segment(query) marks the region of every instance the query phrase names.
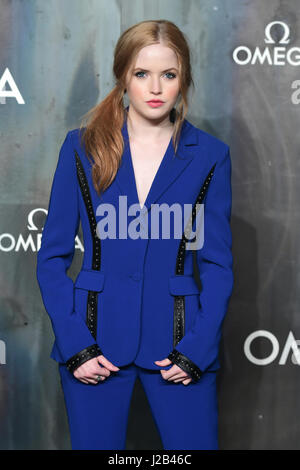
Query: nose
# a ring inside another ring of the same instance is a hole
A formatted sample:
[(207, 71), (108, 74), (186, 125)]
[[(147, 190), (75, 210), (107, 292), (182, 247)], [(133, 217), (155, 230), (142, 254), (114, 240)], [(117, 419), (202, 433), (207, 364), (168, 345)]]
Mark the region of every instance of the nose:
[(156, 94), (161, 93), (162, 89), (162, 85), (159, 77), (157, 77), (153, 76), (150, 85), (150, 90), (151, 92)]

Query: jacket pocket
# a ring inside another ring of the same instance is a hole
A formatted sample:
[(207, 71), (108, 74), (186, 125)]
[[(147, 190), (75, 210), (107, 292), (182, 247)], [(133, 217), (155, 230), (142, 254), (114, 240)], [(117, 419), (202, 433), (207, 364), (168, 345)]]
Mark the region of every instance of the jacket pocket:
[(193, 276), (194, 275), (187, 275), (174, 275), (169, 278), (169, 292), (174, 297), (173, 316), (173, 347), (176, 347), (177, 344), (183, 337), (193, 326), (197, 313), (201, 307), (200, 306), (200, 297), (199, 299), (200, 290)]
[(75, 281), (75, 288), (83, 289), (97, 292), (101, 292), (103, 290), (105, 277), (103, 272), (95, 270), (81, 270), (78, 275)]
[(98, 295), (104, 290), (105, 276), (102, 271), (81, 269), (74, 283), (74, 297), (75, 309), (84, 319), (93, 337), (97, 340), (97, 336), (99, 304), (101, 300), (101, 296)]
[(176, 296), (187, 295), (196, 295), (200, 293), (199, 287), (198, 286), (193, 276), (194, 275), (174, 275), (169, 278), (169, 290), (171, 294)]

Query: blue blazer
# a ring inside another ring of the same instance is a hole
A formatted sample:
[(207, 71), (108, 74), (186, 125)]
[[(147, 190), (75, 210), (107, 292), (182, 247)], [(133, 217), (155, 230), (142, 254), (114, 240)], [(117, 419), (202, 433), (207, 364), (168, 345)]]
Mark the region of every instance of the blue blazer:
[[(145, 206), (149, 227), (152, 204), (185, 204), (204, 204), (204, 245), (195, 252), (197, 260), (201, 285), (196, 281), (193, 271), (193, 252), (188, 249), (186, 237), (152, 238), (98, 238), (97, 225), (105, 215), (96, 215), (99, 204), (108, 203), (119, 208), (119, 196), (127, 196), (127, 206), (139, 203), (125, 118), (122, 129), (124, 148), (121, 164), (114, 180), (99, 198), (91, 181), (91, 165), (80, 143), (80, 129), (75, 129), (68, 132), (61, 147), (50, 196), (48, 212), (42, 233), (41, 246), (37, 254), (37, 277), (45, 308), (50, 317), (55, 337), (51, 355), (54, 360), (66, 364), (70, 372), (89, 359), (103, 353), (117, 367), (133, 362), (143, 367), (154, 370), (163, 369), (153, 362), (167, 357), (191, 375), (196, 382), (205, 370), (217, 370), (220, 366), (218, 355), (222, 324), (233, 288), (232, 251), (232, 237), (230, 225), (232, 197), (231, 188), (231, 162), (229, 145), (184, 120), (176, 157), (171, 140), (145, 201)], [(74, 283), (67, 273), (75, 252), (75, 240), (81, 220), (84, 248), (83, 264)], [(195, 209), (192, 210), (189, 227), (195, 228)], [(133, 222), (137, 215), (128, 215), (128, 225)]]

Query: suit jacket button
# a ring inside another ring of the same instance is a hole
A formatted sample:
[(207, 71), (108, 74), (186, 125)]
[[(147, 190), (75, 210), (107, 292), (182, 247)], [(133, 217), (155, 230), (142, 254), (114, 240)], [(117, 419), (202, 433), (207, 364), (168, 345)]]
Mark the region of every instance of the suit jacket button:
[(137, 281), (141, 280), (141, 274), (137, 272), (136, 272), (131, 275), (132, 279), (135, 279), (133, 280)]

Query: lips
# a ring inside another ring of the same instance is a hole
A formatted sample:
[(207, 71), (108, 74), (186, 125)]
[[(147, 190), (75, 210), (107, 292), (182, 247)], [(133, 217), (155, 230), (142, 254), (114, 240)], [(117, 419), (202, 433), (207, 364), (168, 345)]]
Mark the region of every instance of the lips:
[(160, 100), (149, 100), (151, 101), (147, 101), (148, 106), (150, 106), (152, 108), (158, 108), (160, 107), (165, 103)]

